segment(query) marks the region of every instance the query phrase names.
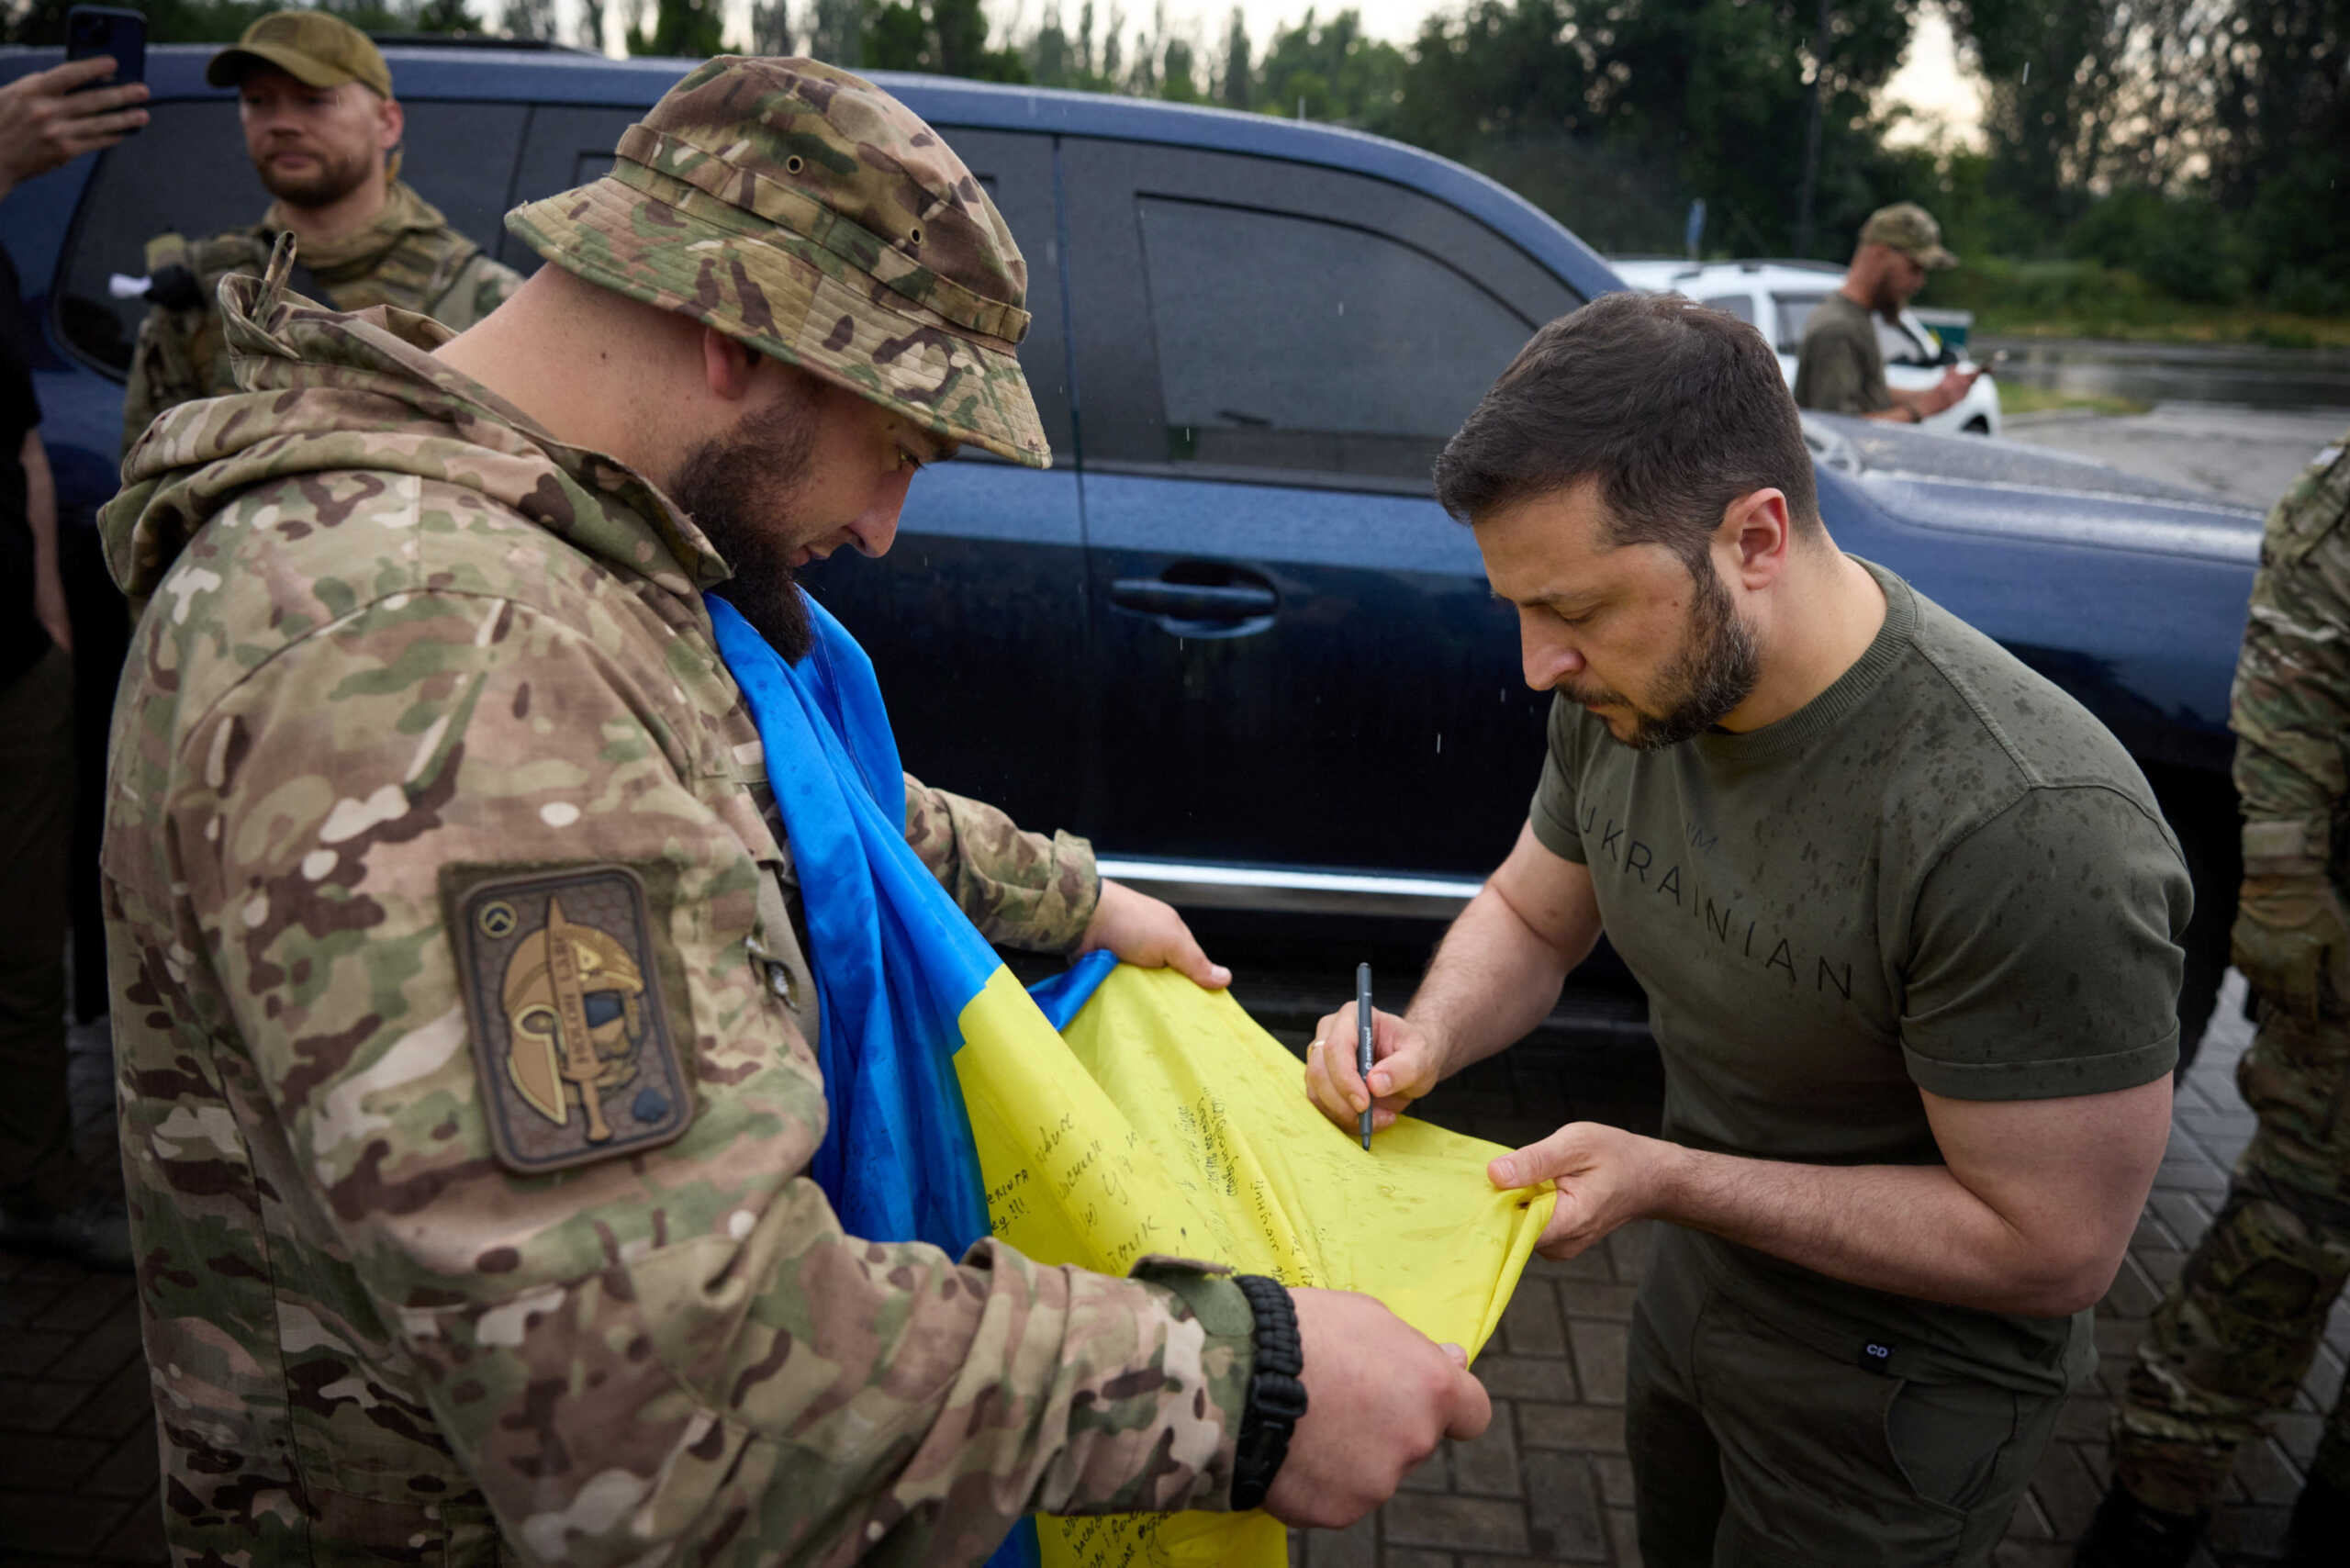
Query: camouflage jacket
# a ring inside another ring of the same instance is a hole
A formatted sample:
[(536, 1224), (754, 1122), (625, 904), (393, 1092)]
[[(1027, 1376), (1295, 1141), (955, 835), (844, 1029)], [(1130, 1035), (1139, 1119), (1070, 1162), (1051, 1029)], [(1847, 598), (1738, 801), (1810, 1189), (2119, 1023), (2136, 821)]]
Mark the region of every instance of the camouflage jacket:
[[(181, 403), (237, 391), (217, 300), (218, 282), (234, 274), (261, 274), (285, 221), (274, 205), (260, 224), (194, 242), (170, 233), (149, 242), (146, 258), (152, 305), (139, 332), (125, 395), (123, 450), (127, 454), (154, 418)], [(394, 181), (383, 211), (371, 225), (326, 252), (313, 245), (300, 257), (330, 304), (347, 312), (384, 305), (423, 314), (459, 332), (491, 312), (520, 286), (520, 274), (493, 260), (405, 184)]]
[[(699, 591), (726, 576), (700, 533), (650, 485), (607, 457), (558, 443), (509, 405), (422, 353), (449, 334), (400, 311), (342, 317), (241, 278), (222, 291), (246, 393), (167, 415), (133, 453), (129, 485), (102, 519), (110, 566), (140, 613), (117, 708), (103, 861), (121, 1125), (172, 1545), (179, 1562), (957, 1562), (982, 1557), (1018, 1514), (1226, 1506), (1252, 1321), (1237, 1285), (1198, 1267), (1152, 1260), (1143, 1281), (1043, 1267), (990, 1240), (957, 1261), (923, 1246), (846, 1237), (806, 1170), (826, 1124), (799, 946), (777, 889), (789, 871), (754, 726), (716, 651)], [(465, 979), (445, 915), (458, 872), (529, 873), (624, 867), (643, 888), (643, 937), (666, 1000), (632, 999), (661, 1012), (684, 1067), (691, 1121), (674, 1141), (544, 1175), (501, 1165), (484, 1121), (502, 1092), (469, 1048), (469, 1006), (499, 1007)], [(992, 810), (909, 782), (908, 838), (993, 940), (1051, 950), (1079, 940), (1099, 889), (1087, 846), (1020, 834)]]
[(2350, 856), (2350, 431), (2340, 441), (2322, 453), (2273, 508), (2267, 518), (2246, 632), (2232, 694), (2231, 726), (2240, 739), (2232, 771), (2247, 822), (2245, 857), (2277, 872), (2328, 869), (2342, 883)]

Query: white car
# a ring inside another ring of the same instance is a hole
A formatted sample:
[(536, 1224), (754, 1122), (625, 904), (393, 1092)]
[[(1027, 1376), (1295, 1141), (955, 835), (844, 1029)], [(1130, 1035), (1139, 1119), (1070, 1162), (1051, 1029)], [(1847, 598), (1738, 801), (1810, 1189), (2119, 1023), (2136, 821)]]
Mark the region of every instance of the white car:
[[(1611, 267), (1633, 288), (1651, 293), (1678, 293), (1751, 322), (1775, 346), (1787, 382), (1794, 383), (1799, 348), (1811, 310), (1840, 285), (1844, 268), (1826, 263), (1775, 261), (1739, 261), (1702, 263), (1668, 260), (1610, 260)], [(1906, 308), (1897, 323), (1874, 319), (1889, 386), (1903, 390), (1925, 390), (1936, 385), (1949, 366), (1972, 367)], [(1984, 374), (1960, 402), (1921, 421), (1923, 428), (1948, 433), (2000, 434), (2002, 420), (1995, 378)]]

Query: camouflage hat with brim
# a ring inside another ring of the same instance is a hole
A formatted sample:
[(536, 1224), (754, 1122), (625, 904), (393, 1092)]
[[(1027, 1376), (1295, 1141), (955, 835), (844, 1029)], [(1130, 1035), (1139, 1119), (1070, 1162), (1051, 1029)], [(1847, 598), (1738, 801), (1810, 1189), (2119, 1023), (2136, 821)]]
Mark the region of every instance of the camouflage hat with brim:
[(1938, 223), (1921, 206), (1906, 202), (1885, 207), (1873, 213), (1863, 225), (1860, 237), (1861, 244), (1882, 243), (1907, 255), (1920, 265), (1932, 270), (1958, 266), (1958, 257), (1942, 245)]
[(506, 225), (547, 260), (596, 285), (689, 318), (896, 411), (929, 431), (1038, 468), (1050, 465), (1049, 449), (1015, 350), (1027, 330), (1024, 262), (1001, 214), (964, 164), (929, 127), (897, 100), (865, 80), (811, 60), (720, 57), (693, 71), (621, 138), (613, 173), (588, 185), (509, 212)]
[(393, 95), (389, 67), (372, 39), (351, 24), (325, 12), (295, 9), (263, 16), (249, 26), (237, 44), (214, 55), (207, 66), (206, 80), (214, 86), (235, 86), (256, 64), (281, 70), (310, 87), (328, 88), (356, 80), (386, 100)]

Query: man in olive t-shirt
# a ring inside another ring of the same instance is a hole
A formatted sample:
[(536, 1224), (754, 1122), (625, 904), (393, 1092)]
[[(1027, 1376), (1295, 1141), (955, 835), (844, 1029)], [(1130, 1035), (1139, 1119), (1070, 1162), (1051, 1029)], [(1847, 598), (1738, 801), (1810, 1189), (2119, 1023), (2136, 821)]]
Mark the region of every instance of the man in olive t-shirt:
[(1798, 418), (1770, 350), (1750, 326), (1674, 297), (1612, 295), (1541, 330), (1452, 440), (1438, 467), (1439, 498), (1473, 526), (1494, 590), (1518, 607), (1526, 679), (1558, 693), (1542, 779), (1518, 844), (1453, 926), (1404, 1017), (1382, 1014), (1369, 1089), (1352, 1070), (1352, 1007), (1326, 1018), (1308, 1056), (1308, 1093), (1345, 1126), (1371, 1095), (1380, 1125), (1448, 1073), (1508, 1045), (1539, 1022), (1603, 929), (1647, 991), (1668, 1082), (1662, 1138), (1579, 1123), (1493, 1162), (1497, 1186), (1559, 1183), (1543, 1251), (1571, 1256), (1630, 1219), (1660, 1218), (1632, 1330), (1627, 1420), (1643, 1557), (1651, 1565), (1986, 1562), (2052, 1429), (2064, 1394), (2095, 1366), (2087, 1314), (2117, 1270), (2166, 1141), (2188, 876), (2149, 789), (2119, 744), (2072, 700), (1888, 572), (1841, 554), (1820, 522)]
[(1881, 207), (1866, 220), (1841, 286), (1815, 308), (1806, 324), (1794, 386), (1795, 402), (1802, 408), (1914, 424), (1963, 400), (1980, 372), (1950, 369), (1936, 386), (1921, 391), (1896, 390), (1888, 386), (1874, 318), (1893, 319), (1923, 286), (1929, 271), (1956, 266), (1958, 258), (1942, 245), (1938, 225), (1923, 208), (1910, 202)]

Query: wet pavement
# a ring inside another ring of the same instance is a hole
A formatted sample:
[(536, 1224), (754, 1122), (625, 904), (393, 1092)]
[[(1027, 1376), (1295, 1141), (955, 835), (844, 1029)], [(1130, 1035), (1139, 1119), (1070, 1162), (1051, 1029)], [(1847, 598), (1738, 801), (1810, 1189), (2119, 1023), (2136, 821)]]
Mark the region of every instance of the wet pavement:
[(2161, 401), (2146, 414), (2116, 416), (2063, 410), (2011, 417), (2004, 422), (2003, 439), (2091, 457), (2137, 476), (2201, 489), (2263, 512), (2323, 446), (2339, 441), (2350, 424), (2350, 407), (2279, 409), (2201, 402)]
[[(1495, 1419), (1484, 1438), (1441, 1451), (1378, 1514), (1347, 1531), (1299, 1537), (1292, 1556), (1298, 1568), (1511, 1568), (1532, 1563), (1636, 1564), (1622, 1419), (1627, 1327), (1645, 1254), (1646, 1226), (1632, 1226), (1572, 1261), (1536, 1260), (1477, 1369), (1494, 1398)], [(0, 1253), (0, 1557), (13, 1563), (155, 1563), (162, 1560), (152, 1419), (129, 1280)], [(2226, 1170), (2253, 1127), (2231, 1078), (2251, 1032), (2241, 1017), (2241, 982), (2232, 977), (2217, 1020), (2178, 1099), (2170, 1149), (2121, 1274), (2098, 1312), (2099, 1379), (2072, 1400), (1998, 1558), (2008, 1568), (2053, 1568), (2065, 1563), (2105, 1484), (2107, 1421), (2132, 1346), (2226, 1186)], [(1660, 1103), (1653, 1050), (1618, 1008), (1600, 1001), (1572, 1007), (1526, 1044), (1460, 1074), (1424, 1104), (1430, 1119), (1505, 1145), (1532, 1141), (1565, 1121), (1588, 1118), (1653, 1132)], [(2203, 1568), (2238, 1568), (2269, 1560), (2350, 1353), (2350, 1309), (2337, 1305), (2324, 1345), (2293, 1406), (2243, 1457)], [(1251, 976), (1243, 961), (1240, 996), (1295, 1045), (1312, 1014), (1304, 987)], [(74, 1081), (85, 1134), (103, 1139), (109, 1109), (103, 1036), (79, 1030)]]

